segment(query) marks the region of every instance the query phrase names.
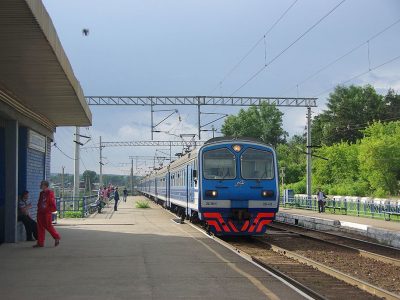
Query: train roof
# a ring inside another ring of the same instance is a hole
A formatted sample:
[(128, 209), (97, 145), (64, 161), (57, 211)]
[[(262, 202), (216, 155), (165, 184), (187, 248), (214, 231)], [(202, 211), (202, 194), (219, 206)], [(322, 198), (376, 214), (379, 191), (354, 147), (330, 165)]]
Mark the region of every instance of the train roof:
[(230, 142), (234, 142), (238, 141), (243, 142), (248, 142), (262, 144), (267, 146), (271, 146), (271, 145), (266, 143), (259, 139), (251, 137), (232, 137), (226, 136), (224, 137), (216, 137), (206, 141), (204, 144), (205, 145), (216, 143)]

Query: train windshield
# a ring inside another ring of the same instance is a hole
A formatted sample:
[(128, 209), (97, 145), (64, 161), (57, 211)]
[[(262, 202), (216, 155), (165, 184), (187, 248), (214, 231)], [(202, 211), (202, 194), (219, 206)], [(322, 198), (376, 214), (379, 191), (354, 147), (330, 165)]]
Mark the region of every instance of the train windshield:
[(227, 148), (220, 148), (222, 149), (212, 150), (208, 151), (203, 154), (203, 171), (205, 179), (220, 179), (218, 180), (227, 179), (232, 179), (236, 178), (236, 162), (235, 155), (230, 152)]
[(271, 152), (253, 149), (249, 148), (242, 154), (241, 159), (241, 172), (242, 178), (247, 179), (270, 179), (274, 178), (274, 167), (273, 156)]

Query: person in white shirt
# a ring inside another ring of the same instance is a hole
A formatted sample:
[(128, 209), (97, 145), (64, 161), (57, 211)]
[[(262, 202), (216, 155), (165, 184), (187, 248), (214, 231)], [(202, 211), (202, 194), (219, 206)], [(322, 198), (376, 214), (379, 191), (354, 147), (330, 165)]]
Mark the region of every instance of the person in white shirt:
[(325, 199), (327, 198), (323, 191), (322, 192), (321, 188), (318, 188), (317, 196), (318, 204), (318, 209), (319, 213), (321, 213), (325, 212)]
[(29, 193), (28, 191), (24, 191), (18, 201), (18, 221), (21, 221), (24, 225), (26, 231), (26, 235), (27, 241), (33, 241), (37, 239), (37, 225), (35, 221), (30, 217), (30, 210), (32, 206), (31, 202), (29, 200)]

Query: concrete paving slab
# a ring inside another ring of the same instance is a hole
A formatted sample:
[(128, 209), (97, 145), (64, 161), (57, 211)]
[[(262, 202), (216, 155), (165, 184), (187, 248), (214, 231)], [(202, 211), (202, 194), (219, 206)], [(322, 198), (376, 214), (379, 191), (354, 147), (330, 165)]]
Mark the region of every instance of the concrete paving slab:
[(150, 209), (136, 209), (133, 204), (137, 198), (129, 198), (126, 203), (122, 203), (116, 213), (108, 209), (102, 214), (85, 219), (60, 219), (56, 229), (62, 234), (61, 246), (54, 248), (52, 238), (47, 235), (46, 248), (32, 249), (32, 243), (5, 244), (0, 247), (0, 299), (195, 299), (217, 298), (222, 299), (303, 299), (303, 297), (276, 279), (186, 224), (176, 224), (168, 212), (153, 204)]

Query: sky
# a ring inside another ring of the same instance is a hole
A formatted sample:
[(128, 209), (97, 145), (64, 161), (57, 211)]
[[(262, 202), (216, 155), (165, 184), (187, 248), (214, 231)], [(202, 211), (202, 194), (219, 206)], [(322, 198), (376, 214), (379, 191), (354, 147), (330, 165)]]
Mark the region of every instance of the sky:
[[(381, 93), (386, 93), (389, 87), (400, 93), (400, 21), (400, 4), (399, 0), (346, 0), (279, 0), (111, 0), (43, 0), (56, 28), (60, 40), (86, 96), (189, 96), (206, 95), (211, 96), (318, 97), (318, 107), (313, 109), (313, 117), (325, 109), (327, 96), (337, 84), (371, 84)], [(80, 173), (87, 169), (99, 172), (99, 136), (104, 141), (125, 141), (150, 140), (150, 108), (138, 106), (105, 106), (99, 107), (91, 106), (94, 121), (91, 127), (81, 129), (81, 134), (91, 137), (81, 149)], [(153, 156), (157, 149), (152, 147), (107, 147), (102, 150), (105, 157), (103, 173), (130, 174), (129, 156), (136, 155)], [(58, 174), (64, 165), (67, 173), (73, 173), (74, 137), (75, 127), (58, 127), (54, 141), (62, 152), (53, 146), (51, 171)], [(156, 109), (178, 109), (178, 113), (174, 114), (157, 128), (175, 135), (197, 133), (197, 113), (195, 107), (156, 107)], [(304, 133), (306, 108), (282, 108), (284, 129), (291, 135)], [(203, 112), (235, 114), (240, 108), (211, 106), (203, 108)], [(153, 166), (153, 161), (138, 161), (138, 169), (134, 166), (135, 173), (142, 174), (144, 170)], [(163, 133), (154, 133), (154, 140), (179, 139)], [(155, 112), (155, 123), (161, 121), (170, 112)], [(353, 52), (311, 77), (319, 70), (355, 48)], [(203, 115), (202, 124), (213, 120), (213, 115)], [(317, 21), (338, 5), (336, 9), (314, 27)], [(203, 132), (202, 141), (212, 136), (210, 132)], [(264, 64), (268, 64), (259, 74), (249, 81)], [(87, 37), (81, 33), (85, 27), (90, 31)], [(371, 38), (392, 24), (394, 25), (376, 37)], [(219, 131), (223, 121), (214, 123)], [(172, 153), (181, 152), (176, 147)]]

